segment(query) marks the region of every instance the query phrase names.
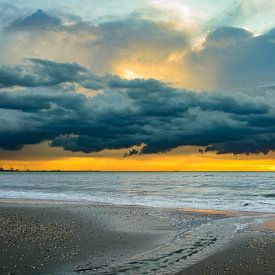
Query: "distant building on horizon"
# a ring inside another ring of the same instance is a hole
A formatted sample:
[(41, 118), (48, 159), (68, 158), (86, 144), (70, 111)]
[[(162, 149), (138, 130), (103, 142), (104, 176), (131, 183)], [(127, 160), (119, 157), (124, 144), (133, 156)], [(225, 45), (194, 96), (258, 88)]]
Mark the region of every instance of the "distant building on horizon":
[(0, 167), (0, 172), (18, 172), (19, 170), (20, 169), (15, 169), (12, 167), (9, 168), (11, 169), (5, 169), (1, 164)]

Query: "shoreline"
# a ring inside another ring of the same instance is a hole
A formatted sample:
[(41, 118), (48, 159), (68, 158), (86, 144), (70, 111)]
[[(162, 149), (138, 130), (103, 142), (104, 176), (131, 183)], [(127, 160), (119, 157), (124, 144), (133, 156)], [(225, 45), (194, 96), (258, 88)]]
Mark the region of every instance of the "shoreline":
[[(1, 232), (5, 232), (1, 236), (1, 248), (0, 263), (5, 263), (0, 270), (6, 274), (10, 272), (17, 274), (51, 274), (76, 274), (76, 270), (87, 270), (94, 272), (102, 268), (109, 267), (120, 268), (137, 256), (139, 257), (149, 252), (171, 243), (183, 226), (189, 230), (194, 226), (209, 222), (210, 215), (203, 215), (195, 213), (188, 213), (171, 210), (134, 206), (120, 206), (96, 204), (85, 205), (73, 204), (47, 204), (12, 201), (0, 201)], [(179, 220), (185, 223), (184, 225), (178, 224)], [(214, 215), (218, 219), (222, 215)]]
[[(0, 268), (7, 275), (9, 271), (15, 274), (77, 274), (77, 271), (89, 271), (89, 274), (99, 274), (103, 272), (111, 274), (123, 270), (152, 270), (146, 274), (165, 274), (165, 270), (172, 274), (177, 273), (181, 270), (182, 274), (208, 260), (216, 253), (220, 254), (232, 240), (230, 234), (233, 234), (235, 224), (246, 216), (246, 222), (253, 227), (254, 220), (258, 217), (273, 217), (268, 213), (207, 210), (183, 209), (169, 209), (132, 205), (97, 204), (43, 201), (5, 200), (0, 200), (1, 238), (1, 246), (0, 262), (6, 264)], [(245, 230), (241, 227), (240, 232), (245, 235)], [(156, 266), (162, 268), (154, 273)], [(32, 259), (35, 254), (36, 260)]]
[(40, 199), (42, 198), (37, 199), (19, 198), (4, 198), (0, 197), (0, 206), (9, 204), (12, 205), (31, 205), (35, 206), (44, 205), (44, 206), (51, 205), (70, 206), (75, 205), (75, 206), (79, 205), (84, 206), (105, 206), (122, 207), (145, 208), (175, 210), (180, 212), (193, 213), (200, 213), (203, 215), (222, 215), (226, 217), (229, 216), (247, 216), (270, 215), (275, 215), (275, 213), (271, 211), (270, 212), (266, 211), (246, 210), (236, 210), (209, 208), (184, 207), (162, 206), (157, 206), (142, 204), (132, 204), (124, 203), (120, 204), (112, 202), (96, 201), (83, 200), (83, 201), (76, 200)]
[(8, 173), (18, 173), (16, 172), (25, 173), (77, 173), (275, 173), (275, 171), (273, 170), (242, 170), (189, 170), (159, 170), (107, 170), (22, 170), (18, 169), (10, 170), (1, 170), (0, 168), (0, 174), (1, 172)]

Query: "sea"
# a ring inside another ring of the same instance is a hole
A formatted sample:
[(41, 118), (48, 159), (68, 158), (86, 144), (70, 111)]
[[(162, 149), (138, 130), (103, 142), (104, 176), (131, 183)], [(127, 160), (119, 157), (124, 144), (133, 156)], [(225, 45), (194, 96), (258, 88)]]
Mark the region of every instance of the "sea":
[[(274, 217), (275, 207), (275, 173), (271, 172), (123, 172), (0, 172), (0, 199), (22, 202), (54, 204), (64, 203), (75, 204), (95, 204), (147, 206), (151, 207), (156, 216), (168, 220), (175, 230), (174, 234), (169, 241), (152, 250), (139, 254), (124, 262), (120, 262), (106, 266), (93, 268), (90, 274), (174, 274), (211, 255), (229, 243), (234, 237), (238, 237), (247, 232), (253, 232), (262, 224)], [(222, 215), (218, 218), (213, 215), (199, 215), (189, 219), (181, 209), (200, 210), (212, 210), (208, 213), (216, 213), (215, 210), (236, 211), (238, 215)], [(72, 271), (65, 274), (76, 274)]]
[(0, 199), (25, 200), (43, 200), (47, 201), (81, 203), (105, 203), (117, 205), (135, 205), (168, 208), (183, 208), (213, 210), (246, 211), (251, 211), (275, 213), (275, 172), (0, 172)]

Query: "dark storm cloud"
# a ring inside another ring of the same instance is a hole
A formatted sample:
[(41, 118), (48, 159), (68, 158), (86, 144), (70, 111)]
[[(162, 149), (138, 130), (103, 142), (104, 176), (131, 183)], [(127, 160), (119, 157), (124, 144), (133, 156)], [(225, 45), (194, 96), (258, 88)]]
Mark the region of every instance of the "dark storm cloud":
[[(266, 153), (271, 150), (275, 149), (275, 119), (274, 96), (270, 94), (255, 96), (239, 93), (203, 92), (197, 93), (190, 91), (172, 88), (156, 80), (126, 80), (113, 76), (97, 77), (86, 69), (75, 64), (58, 63), (42, 60), (33, 60), (34, 65), (25, 65), (24, 70), (32, 72), (32, 78), (36, 80), (36, 86), (30, 85), (28, 81), (17, 81), (23, 77), (15, 78), (15, 86), (20, 86), (17, 90), (4, 88), (0, 89), (0, 148), (8, 150), (17, 150), (28, 144), (34, 144), (49, 140), (52, 146), (63, 147), (67, 151), (96, 152), (106, 149), (113, 149), (130, 148), (134, 146), (141, 146), (141, 154), (165, 152), (177, 147), (187, 145), (204, 146), (206, 151), (216, 151), (220, 153)], [(80, 85), (89, 81), (89, 75), (91, 83), (96, 78), (98, 83), (104, 88), (103, 92), (91, 97), (66, 89), (64, 85), (60, 85), (61, 81), (75, 82)], [(21, 75), (22, 66), (2, 67), (2, 72), (6, 69), (11, 74), (11, 69)], [(139, 152), (131, 150), (127, 155), (137, 154)], [(39, 70), (33, 70), (33, 66), (38, 66)]]
[(56, 62), (39, 59), (28, 59), (31, 63), (30, 65), (14, 66), (10, 65), (6, 65), (0, 66), (0, 88), (11, 87), (15, 86), (30, 87), (52, 86), (68, 82), (74, 82), (81, 83), (83, 87), (94, 89), (101, 89), (102, 87), (101, 83), (99, 82), (100, 78), (94, 75), (87, 69), (75, 63), (56, 63)]

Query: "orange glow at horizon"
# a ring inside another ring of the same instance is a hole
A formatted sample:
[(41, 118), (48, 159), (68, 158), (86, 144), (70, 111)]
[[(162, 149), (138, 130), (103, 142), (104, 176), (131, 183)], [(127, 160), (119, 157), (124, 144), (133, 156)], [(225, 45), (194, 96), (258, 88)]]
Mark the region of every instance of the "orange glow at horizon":
[(271, 158), (261, 158), (257, 159), (249, 158), (244, 159), (231, 157), (232, 158), (218, 157), (207, 155), (192, 154), (183, 156), (179, 155), (165, 155), (143, 156), (127, 158), (97, 157), (67, 157), (62, 159), (44, 160), (32, 160), (27, 162), (20, 160), (12, 161), (6, 160), (1, 162), (2, 166), (7, 169), (11, 167), (15, 169), (24, 170), (27, 168), (31, 170), (54, 170), (95, 171), (275, 171), (275, 160)]

